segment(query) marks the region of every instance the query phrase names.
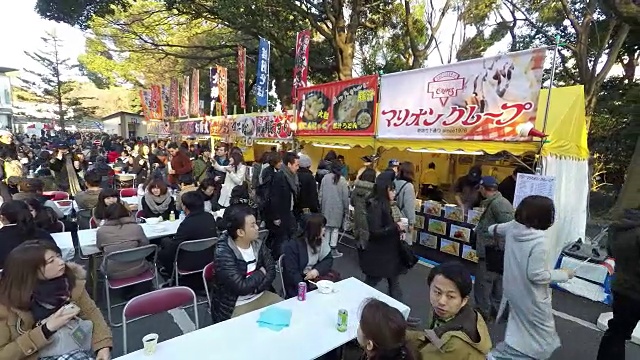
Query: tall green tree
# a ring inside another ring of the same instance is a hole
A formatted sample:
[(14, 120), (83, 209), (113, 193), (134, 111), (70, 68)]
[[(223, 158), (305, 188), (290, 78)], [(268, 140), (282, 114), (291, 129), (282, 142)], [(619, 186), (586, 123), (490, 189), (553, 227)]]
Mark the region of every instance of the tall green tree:
[(80, 120), (94, 115), (96, 108), (84, 106), (82, 102), (88, 98), (73, 96), (69, 96), (73, 90), (77, 87), (77, 83), (70, 78), (77, 66), (68, 58), (64, 58), (61, 53), (64, 44), (55, 32), (47, 32), (41, 39), (43, 44), (41, 50), (34, 52), (25, 52), (25, 54), (40, 65), (40, 69), (23, 69), (26, 73), (30, 74), (32, 79), (20, 79), (28, 90), (40, 96), (40, 101), (56, 105), (57, 109), (55, 113), (58, 118), (59, 125), (64, 131), (66, 121), (71, 120)]

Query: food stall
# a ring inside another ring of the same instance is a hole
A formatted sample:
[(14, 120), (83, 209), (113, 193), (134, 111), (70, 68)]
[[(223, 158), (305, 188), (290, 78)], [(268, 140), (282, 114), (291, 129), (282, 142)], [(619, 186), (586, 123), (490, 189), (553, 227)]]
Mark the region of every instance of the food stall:
[[(535, 49), (527, 51), (468, 61), (437, 67), (382, 75), (376, 145), (383, 148), (381, 164), (390, 158), (413, 161), (419, 157), (418, 164), (425, 164), (424, 156), (435, 163), (440, 176), (450, 186), (458, 176), (464, 175), (472, 165), (481, 164), (483, 174), (496, 176), (499, 180), (511, 174), (513, 164), (522, 163), (522, 157), (528, 154), (539, 164), (541, 174), (555, 177), (555, 191), (553, 196), (559, 218), (547, 234), (551, 245), (550, 264), (554, 263), (564, 245), (580, 237), (584, 238), (588, 189), (586, 127), (582, 87), (554, 88), (550, 93), (539, 89), (546, 49)], [(440, 261), (451, 255), (476, 262), (477, 258), (470, 244), (473, 229), (483, 209), (473, 209), (465, 215), (455, 208), (426, 202), (417, 204), (418, 217), (415, 226), (416, 251), (423, 257)], [(551, 100), (546, 107), (549, 94)], [(548, 136), (541, 138), (542, 132)]]
[(358, 78), (301, 88), (297, 90), (298, 98), (296, 115), (297, 119), (296, 140), (300, 142), (303, 147), (303, 152), (312, 158), (315, 167), (329, 150), (334, 150), (339, 154), (344, 155), (346, 162), (352, 173), (356, 172), (361, 165), (359, 158), (363, 156), (374, 154), (375, 145), (375, 119), (378, 89), (378, 75), (372, 75)]
[(280, 150), (289, 149), (293, 148), (293, 128), (295, 128), (292, 112), (286, 113), (272, 112), (274, 113), (254, 114), (253, 116), (255, 127), (255, 138), (253, 142), (253, 150), (256, 161), (260, 159), (263, 153), (270, 151), (273, 146)]

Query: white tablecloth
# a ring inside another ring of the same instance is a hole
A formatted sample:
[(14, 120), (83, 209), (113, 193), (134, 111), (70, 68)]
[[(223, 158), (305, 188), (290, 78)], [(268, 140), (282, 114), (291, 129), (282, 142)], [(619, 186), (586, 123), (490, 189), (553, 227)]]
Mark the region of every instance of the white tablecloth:
[[(179, 219), (175, 221), (164, 221), (155, 225), (141, 224), (146, 236), (150, 239), (159, 238), (167, 236), (171, 236), (175, 234), (181, 222)], [(96, 235), (97, 229), (78, 230), (78, 237), (79, 245), (82, 251), (83, 255), (88, 255), (95, 254), (100, 252), (96, 245)], [(62, 252), (63, 258), (66, 260), (72, 259), (75, 252), (71, 236), (71, 232), (65, 232), (61, 233), (52, 233), (51, 235)]]
[[(126, 204), (130, 206), (133, 205), (139, 206), (139, 199), (136, 195), (132, 197), (124, 197), (120, 199)], [(72, 205), (66, 206), (62, 206), (56, 202), (56, 204), (60, 210), (65, 214), (63, 215), (70, 215), (72, 209)], [(77, 203), (76, 204), (75, 199), (73, 202), (73, 206), (76, 210), (76, 211), (80, 210)]]
[[(118, 358), (118, 360), (170, 360), (190, 358), (220, 360), (252, 360), (258, 358), (262, 360), (308, 360), (316, 358), (355, 339), (363, 300), (370, 298), (376, 298), (398, 308), (406, 318), (410, 311), (409, 307), (372, 288), (355, 278), (348, 278), (337, 283), (336, 288), (340, 291), (330, 294), (321, 294), (316, 291), (308, 293), (306, 301), (298, 301), (295, 297), (271, 306), (290, 309), (292, 313), (290, 326), (278, 332), (258, 327), (257, 322), (261, 309), (221, 323), (203, 328), (158, 344), (156, 353), (152, 356), (145, 356), (140, 350)], [(340, 333), (336, 328), (338, 309), (346, 309), (348, 313), (348, 330)], [(132, 337), (128, 338), (129, 344), (140, 343), (142, 339)], [(159, 337), (163, 337), (161, 328)]]

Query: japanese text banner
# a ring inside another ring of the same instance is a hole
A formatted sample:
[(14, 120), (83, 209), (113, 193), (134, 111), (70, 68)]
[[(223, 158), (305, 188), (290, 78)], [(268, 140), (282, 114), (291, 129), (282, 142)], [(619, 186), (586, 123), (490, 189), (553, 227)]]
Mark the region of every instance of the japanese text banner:
[(269, 78), (269, 70), (270, 44), (265, 38), (260, 38), (259, 43), (259, 49), (257, 63), (257, 78), (255, 86), (256, 96), (256, 101), (259, 106), (268, 106)]
[(379, 78), (375, 75), (371, 75), (349, 80), (324, 84), (298, 89), (297, 112), (297, 135), (373, 135), (375, 131), (374, 114), (377, 95), (377, 83)]
[(295, 60), (293, 74), (292, 97), (295, 101), (297, 97), (297, 89), (303, 87), (307, 87), (308, 69), (309, 47), (310, 37), (311, 35), (310, 30), (303, 30), (297, 34), (295, 53)]
[(259, 115), (255, 116), (256, 133), (255, 137), (261, 139), (291, 139), (293, 134), (293, 133), (289, 125), (293, 117), (287, 114), (275, 114), (271, 113), (269, 114)]
[(476, 59), (448, 65), (385, 75), (381, 77), (381, 88), (378, 123), (378, 138), (487, 140), (492, 141), (529, 141), (528, 133), (535, 123), (537, 107), (546, 52), (546, 48), (542, 48), (484, 58)]

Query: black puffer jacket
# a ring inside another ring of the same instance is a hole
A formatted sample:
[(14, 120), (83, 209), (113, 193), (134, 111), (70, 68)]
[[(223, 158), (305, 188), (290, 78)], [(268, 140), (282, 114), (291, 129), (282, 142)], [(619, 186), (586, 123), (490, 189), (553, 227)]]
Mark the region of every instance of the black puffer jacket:
[(609, 229), (609, 236), (608, 247), (609, 255), (615, 258), (616, 262), (612, 285), (613, 292), (616, 292), (640, 301), (640, 210), (625, 209), (623, 218), (619, 221), (611, 225)]
[[(256, 271), (247, 277), (247, 265), (233, 240), (225, 231), (216, 244), (214, 252), (215, 275), (211, 285), (211, 306), (212, 322), (215, 324), (229, 319), (234, 311), (236, 302), (239, 296), (267, 291), (271, 286), (276, 276), (275, 263), (266, 245), (260, 240), (256, 240), (252, 245), (256, 258)], [(263, 267), (266, 271), (266, 275), (257, 270)]]

